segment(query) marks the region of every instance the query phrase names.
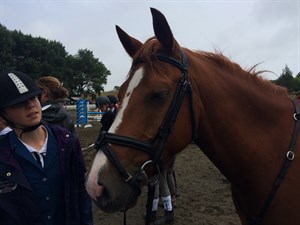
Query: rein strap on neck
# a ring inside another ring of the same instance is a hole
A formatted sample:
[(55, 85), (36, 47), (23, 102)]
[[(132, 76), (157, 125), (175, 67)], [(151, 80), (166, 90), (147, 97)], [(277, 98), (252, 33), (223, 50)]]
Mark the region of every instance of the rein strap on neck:
[(295, 101), (296, 100), (292, 100), (292, 102), (294, 106), (295, 112), (293, 116), (295, 121), (294, 129), (290, 143), (288, 152), (287, 152), (285, 160), (273, 184), (272, 190), (271, 191), (268, 196), (268, 197), (259, 213), (256, 218), (247, 218), (249, 225), (260, 225), (266, 213), (274, 199), (279, 187), (287, 172), (289, 166), (292, 161), (293, 161), (295, 154), (294, 155), (295, 145), (300, 127), (300, 111), (298, 105)]

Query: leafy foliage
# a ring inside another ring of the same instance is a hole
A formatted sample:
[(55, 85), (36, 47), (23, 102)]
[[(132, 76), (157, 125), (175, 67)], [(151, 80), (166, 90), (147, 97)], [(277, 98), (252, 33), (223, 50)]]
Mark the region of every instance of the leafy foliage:
[(104, 86), (107, 82), (107, 76), (111, 75), (110, 71), (105, 66), (99, 59), (95, 58), (92, 51), (86, 49), (84, 50), (80, 49), (74, 56), (67, 53), (64, 46), (60, 42), (54, 41), (50, 41), (44, 38), (38, 37), (33, 37), (30, 35), (25, 35), (20, 31), (10, 31), (0, 24), (0, 70), (17, 70), (29, 74), (34, 80), (42, 76), (54, 76), (61, 80), (69, 90), (71, 95), (83, 96), (85, 97), (89, 95), (100, 95), (100, 92), (104, 90)]
[(75, 56), (70, 56), (68, 62), (69, 67), (73, 69), (72, 74), (68, 77), (71, 77), (70, 87), (74, 95), (79, 95), (83, 93), (86, 95), (90, 95), (95, 92), (98, 96), (104, 89), (103, 84), (107, 84), (107, 76), (110, 75), (110, 71), (106, 69), (106, 67), (96, 58), (94, 58), (93, 54), (90, 50), (84, 49), (86, 50), (79, 50)]
[(120, 87), (121, 86), (114, 86), (114, 89), (112, 90), (119, 91)]
[(278, 79), (273, 81), (273, 83), (274, 83), (281, 86), (286, 87), (289, 93), (290, 94), (294, 94), (300, 91), (300, 71), (294, 79), (293, 74), (293, 73), (286, 64), (279, 78)]

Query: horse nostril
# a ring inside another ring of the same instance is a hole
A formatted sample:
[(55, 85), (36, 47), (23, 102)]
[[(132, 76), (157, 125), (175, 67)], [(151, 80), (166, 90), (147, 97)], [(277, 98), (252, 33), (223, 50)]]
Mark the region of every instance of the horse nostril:
[(98, 198), (102, 195), (103, 191), (103, 186), (98, 184), (99, 183), (97, 183), (92, 179), (87, 179), (86, 184), (86, 190), (90, 196), (94, 201), (97, 201), (97, 197)]
[(96, 189), (96, 197), (98, 198), (102, 195), (104, 191), (104, 187), (99, 185)]
[(99, 181), (97, 181), (97, 185), (99, 186), (103, 186), (103, 184)]

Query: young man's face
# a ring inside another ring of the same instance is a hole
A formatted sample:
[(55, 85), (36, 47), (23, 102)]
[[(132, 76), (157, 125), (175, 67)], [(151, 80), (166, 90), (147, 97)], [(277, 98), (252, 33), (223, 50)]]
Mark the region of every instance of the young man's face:
[(27, 100), (6, 108), (5, 107), (5, 112), (8, 119), (12, 121), (16, 127), (22, 127), (33, 126), (37, 124), (41, 121), (42, 115), (41, 106), (40, 102), (37, 97), (37, 96), (27, 99)]
[(108, 104), (104, 104), (106, 105), (101, 105), (99, 108), (101, 112), (106, 112), (108, 108)]

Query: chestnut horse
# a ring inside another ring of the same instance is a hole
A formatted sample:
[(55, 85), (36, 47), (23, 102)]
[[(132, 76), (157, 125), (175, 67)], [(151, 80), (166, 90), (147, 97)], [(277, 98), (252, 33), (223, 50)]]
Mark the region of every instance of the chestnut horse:
[(144, 181), (153, 176), (157, 170), (149, 164), (166, 166), (172, 156), (185, 148), (193, 140), (206, 155), (231, 183), (233, 201), (242, 224), (293, 225), (300, 223), (300, 184), (300, 163), (294, 153), (300, 145), (297, 138), (299, 123), (298, 101), (290, 99), (285, 89), (274, 85), (270, 82), (261, 78), (254, 68), (247, 71), (221, 54), (190, 50), (179, 45), (175, 39), (164, 15), (156, 9), (151, 8), (155, 36), (147, 40), (144, 44), (130, 36), (117, 26), (117, 31), (120, 41), (132, 60), (132, 65), (126, 81), (120, 86), (119, 95), (121, 105), (115, 120), (108, 133), (102, 133), (96, 143), (98, 151), (87, 177), (86, 186), (89, 194), (100, 209), (109, 212), (124, 211), (135, 205)]

